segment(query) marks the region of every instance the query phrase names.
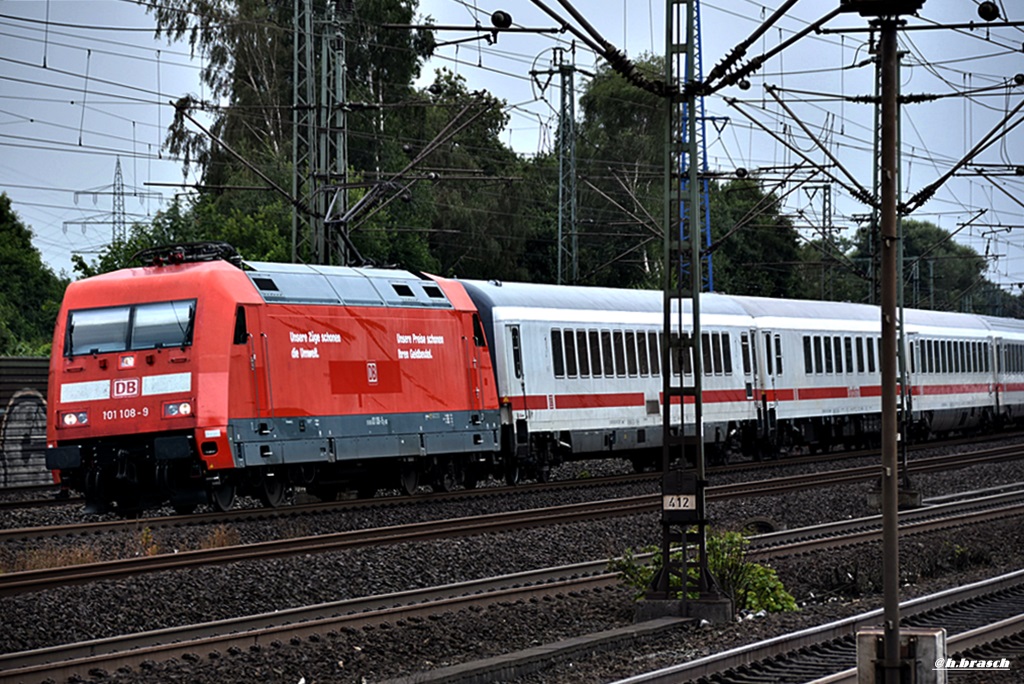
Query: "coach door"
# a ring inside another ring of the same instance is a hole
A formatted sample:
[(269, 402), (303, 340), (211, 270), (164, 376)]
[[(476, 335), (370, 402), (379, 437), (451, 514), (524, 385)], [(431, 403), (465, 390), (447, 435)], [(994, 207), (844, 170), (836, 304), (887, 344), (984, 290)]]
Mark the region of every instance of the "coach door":
[(755, 358), (755, 353), (756, 331), (752, 330), (748, 332), (741, 333), (741, 352), (745, 392), (745, 396), (748, 401), (754, 402), (759, 392), (754, 391), (758, 388)]
[(777, 380), (782, 373), (782, 360), (781, 337), (769, 330), (761, 330), (758, 341), (760, 346), (759, 353), (755, 354), (757, 370), (759, 374), (762, 386), (760, 400), (760, 407), (768, 434), (772, 434), (775, 428), (778, 404)]
[(991, 376), (993, 380), (992, 390), (994, 405), (994, 415), (997, 420), (1002, 417), (1002, 398), (1003, 380), (1005, 369), (1005, 359), (1003, 351), (1004, 345), (1002, 338), (994, 338), (989, 360), (991, 365), (992, 371)]
[(521, 400), (513, 404), (521, 404), (522, 410), (526, 410), (526, 398), (525, 375), (523, 367), (523, 343), (520, 325), (516, 324), (507, 324), (505, 328), (506, 364), (506, 377), (509, 384), (510, 393), (518, 393)]

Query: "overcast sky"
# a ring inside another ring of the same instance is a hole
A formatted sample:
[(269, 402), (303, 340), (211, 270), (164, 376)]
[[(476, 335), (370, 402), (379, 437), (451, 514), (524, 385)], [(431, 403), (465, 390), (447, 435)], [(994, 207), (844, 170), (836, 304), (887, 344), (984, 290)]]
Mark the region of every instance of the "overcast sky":
[[(183, 182), (181, 164), (160, 151), (163, 132), (172, 117), (169, 101), (189, 92), (201, 95), (197, 60), (190, 59), (187, 47), (153, 39), (153, 21), (141, 7), (125, 0), (0, 0), (0, 191), (8, 192), (21, 219), (34, 230), (36, 246), (55, 269), (70, 271), (70, 254), (83, 252), (89, 259), (110, 240), (114, 167), (119, 158), (125, 185), (128, 220), (145, 220), (181, 191), (166, 184)], [(874, 133), (873, 107), (836, 99), (835, 94), (871, 95), (873, 75), (865, 32), (812, 35), (768, 62), (751, 80), (750, 90), (726, 89), (705, 101), (710, 169), (727, 173), (740, 166), (754, 171), (795, 165), (801, 157), (753, 124), (740, 109), (819, 162), (824, 158), (794, 121), (767, 93), (765, 86), (777, 86), (795, 114), (866, 188), (872, 184), (871, 143)], [(901, 92), (950, 96), (967, 90), (978, 91), (971, 98), (951, 97), (905, 107), (902, 133), (904, 157), (904, 200), (943, 174), (1024, 99), (1024, 87), (998, 88), (1024, 71), (1024, 30), (981, 27), (974, 30), (909, 31), (900, 36), (904, 57)], [(552, 149), (558, 102), (558, 82), (531, 78), (529, 72), (551, 68), (553, 47), (572, 50), (575, 37), (568, 31), (557, 34), (502, 33), (496, 42), (478, 40), (442, 46), (424, 70), (424, 83), (442, 66), (463, 75), (471, 88), (485, 88), (506, 102), (512, 119), (503, 139), (524, 155)], [(957, 234), (957, 239), (988, 255), (992, 278), (1003, 283), (1024, 282), (1024, 176), (955, 176), (912, 216), (954, 231), (986, 208), (986, 213)], [(664, 0), (577, 0), (575, 6), (601, 36), (633, 57), (664, 52)], [(705, 73), (779, 6), (782, 1), (702, 0), (702, 39)], [(439, 32), (440, 42), (473, 37), (472, 24), (488, 25), (492, 11), (510, 12), (516, 27), (551, 28), (560, 26), (528, 0), (479, 1), (421, 0), (420, 11), (440, 24), (465, 26), (468, 30)], [(835, 0), (804, 0), (748, 51), (748, 59), (775, 46), (834, 6)], [(919, 18), (910, 18), (909, 26), (979, 22), (976, 0), (927, 0)], [(1021, 126), (978, 157), (992, 174), (1024, 163), (1024, 130)], [(808, 225), (821, 223), (821, 193), (802, 189), (788, 193), (786, 209)], [(849, 232), (866, 209), (840, 187), (834, 187), (834, 223)], [(592, 72), (598, 59), (576, 40), (576, 64)], [(1009, 20), (1024, 21), (1022, 3), (996, 0)], [(830, 28), (863, 28), (868, 22), (855, 14), (831, 21)], [(739, 108), (727, 105), (724, 96), (743, 101)], [(545, 4), (570, 17), (554, 0)]]

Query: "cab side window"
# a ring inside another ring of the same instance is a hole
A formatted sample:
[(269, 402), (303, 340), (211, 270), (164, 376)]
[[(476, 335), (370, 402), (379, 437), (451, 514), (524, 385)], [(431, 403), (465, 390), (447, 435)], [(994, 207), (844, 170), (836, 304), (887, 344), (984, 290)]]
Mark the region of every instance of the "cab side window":
[(239, 306), (236, 309), (236, 317), (233, 338), (233, 343), (237, 345), (245, 345), (248, 340), (248, 336), (245, 307)]

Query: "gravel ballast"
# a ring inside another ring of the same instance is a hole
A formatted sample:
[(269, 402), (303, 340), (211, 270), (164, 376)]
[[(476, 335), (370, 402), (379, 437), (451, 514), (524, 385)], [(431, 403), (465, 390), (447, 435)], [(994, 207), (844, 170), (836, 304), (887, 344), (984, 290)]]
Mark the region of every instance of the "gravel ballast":
[[(398, 591), (618, 555), (627, 547), (643, 547), (661, 538), (656, 514), (459, 539), (228, 565), (93, 584), (0, 599), (5, 628), (0, 635), (0, 651), (6, 652), (366, 595)], [(153, 663), (129, 672), (93, 674), (91, 680), (126, 682), (248, 682), (258, 678), (274, 682), (357, 682), (381, 680), (535, 646), (632, 623), (632, 593), (623, 588), (555, 600), (461, 612), (439, 619), (321, 636), (316, 642), (286, 643), (257, 652), (221, 653), (217, 658)], [(784, 631), (790, 631), (876, 607), (880, 557), (861, 548), (812, 557), (781, 559), (773, 564), (789, 590), (806, 605), (798, 612), (703, 628), (683, 628), (614, 653), (567, 662), (521, 680), (527, 682), (606, 681), (685, 660)], [(1018, 524), (1005, 523), (982, 531), (971, 527), (952, 535), (903, 539), (901, 550), (905, 597), (1024, 566), (1024, 549)], [(794, 495), (711, 503), (708, 511), (716, 527), (736, 527), (752, 519), (770, 519), (791, 527), (866, 515), (867, 485), (806, 490)], [(464, 501), (455, 506), (427, 503), (418, 507), (386, 508), (360, 513), (364, 520), (302, 520), (308, 534), (325, 527), (394, 525), (411, 518), (452, 517), (502, 509), (494, 502)], [(1024, 463), (1010, 462), (914, 478), (926, 497), (1024, 480)], [(206, 531), (173, 531), (164, 539), (154, 531), (160, 548), (187, 547)], [(262, 537), (271, 523), (238, 526), (241, 542)], [(518, 502), (523, 508), (552, 504), (549, 493)], [(1016, 660), (1009, 675), (1023, 672)]]

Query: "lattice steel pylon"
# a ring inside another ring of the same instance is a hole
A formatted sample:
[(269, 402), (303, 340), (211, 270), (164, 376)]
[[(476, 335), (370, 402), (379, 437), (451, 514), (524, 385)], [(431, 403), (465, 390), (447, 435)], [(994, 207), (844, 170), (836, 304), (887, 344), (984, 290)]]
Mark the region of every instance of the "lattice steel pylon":
[(126, 242), (126, 217), (123, 175), (119, 157), (116, 158), (113, 192), (112, 236), (114, 244)]
[[(667, 86), (679, 85), (680, 95), (667, 98), (664, 170), (664, 292), (662, 351), (663, 478), (662, 543), (663, 565), (647, 597), (666, 600), (680, 599), (688, 606), (688, 591), (696, 591), (702, 600), (718, 597), (717, 586), (708, 569), (706, 537), (707, 521), (705, 493), (706, 485), (702, 393), (703, 365), (700, 293), (709, 281), (704, 278), (705, 265), (710, 276), (710, 263), (702, 258), (701, 226), (707, 226), (706, 185), (703, 194), (698, 168), (701, 145), (699, 112), (703, 109), (697, 86), (702, 80), (699, 64), (699, 0), (666, 0), (666, 41), (665, 73)], [(692, 581), (689, 569), (694, 567), (696, 577)], [(685, 181), (677, 182), (681, 174)]]
[[(703, 96), (697, 95), (690, 104), (688, 97), (682, 100), (679, 114), (682, 121), (682, 160), (678, 168), (682, 169), (680, 193), (684, 198), (688, 195), (690, 182), (698, 183), (700, 195), (700, 213), (695, 221), (691, 221), (684, 215), (684, 224), (692, 224), (703, 234), (704, 244), (709, 247), (712, 242), (709, 203), (709, 187), (706, 136), (706, 121)], [(700, 25), (700, 0), (693, 0), (692, 4), (686, 1), (688, 8), (686, 15), (687, 29), (687, 43), (681, 46), (677, 44), (669, 49), (683, 60), (682, 68), (678, 73), (685, 74), (688, 83), (703, 82), (703, 76)], [(701, 256), (704, 263), (703, 291), (714, 292), (713, 267), (711, 253)], [(688, 170), (691, 165), (695, 165), (699, 172), (696, 181), (692, 180)], [(696, 141), (694, 155), (688, 144), (692, 135)], [(690, 127), (691, 118), (696, 125)]]
[[(292, 261), (318, 264), (347, 263), (347, 254), (340, 239), (327, 233), (324, 220), (327, 214), (330, 187), (339, 183), (342, 187), (333, 206), (335, 213), (344, 214), (347, 208), (347, 194), (344, 188), (347, 178), (346, 61), (345, 26), (352, 18), (352, 2), (348, 0), (333, 0), (324, 4), (309, 0), (295, 0), (293, 66), (293, 177), (292, 194), (299, 203), (293, 207)], [(317, 16), (317, 7), (322, 7), (325, 14)]]
[(576, 181), (575, 83), (575, 65), (573, 61), (567, 63), (564, 49), (556, 48), (554, 52), (554, 62), (560, 76), (560, 102), (558, 140), (559, 159), (558, 218), (558, 248), (557, 279), (558, 285), (566, 282), (564, 263), (568, 254), (569, 270), (568, 282), (575, 284), (578, 280), (577, 186)]

